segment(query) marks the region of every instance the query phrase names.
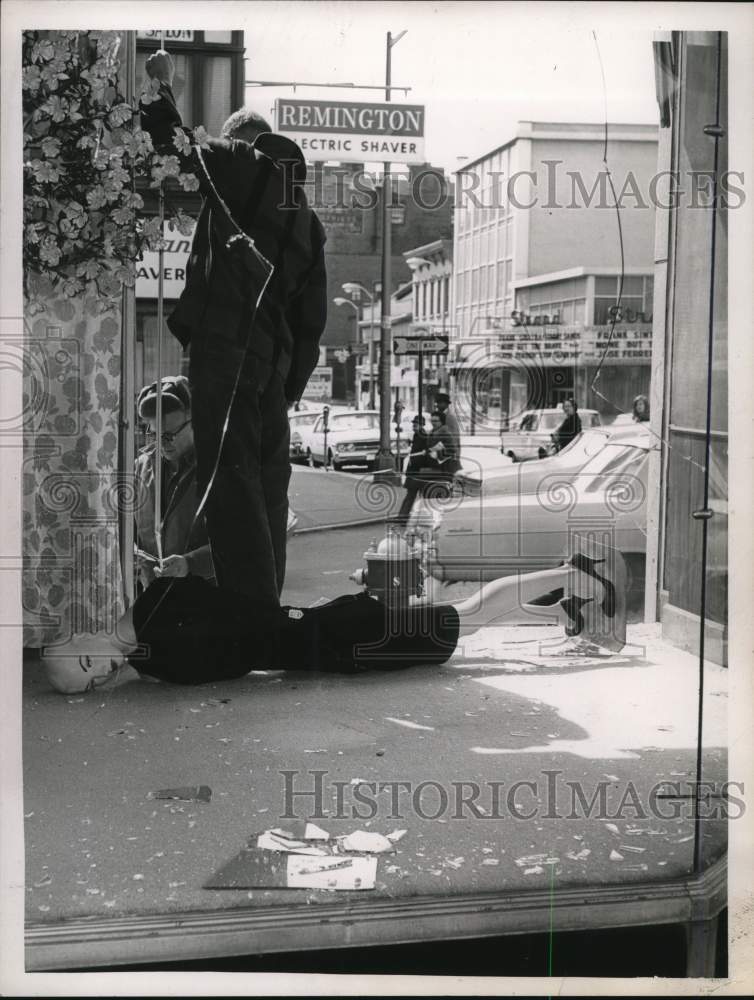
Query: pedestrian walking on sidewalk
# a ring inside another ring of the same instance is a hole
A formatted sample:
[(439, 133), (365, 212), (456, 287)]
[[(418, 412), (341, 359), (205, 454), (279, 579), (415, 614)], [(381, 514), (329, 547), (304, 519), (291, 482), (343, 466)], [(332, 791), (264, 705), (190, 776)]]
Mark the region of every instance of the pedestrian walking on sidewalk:
[(447, 469), (453, 474), (461, 469), (461, 441), (460, 426), (454, 410), (451, 404), (450, 396), (444, 392), (438, 392), (435, 397), (435, 409), (442, 415), (444, 424), (453, 442), (453, 457), (449, 460), (451, 464)]
[(460, 468), (454, 437), (446, 425), (446, 414), (436, 409), (431, 415), (431, 429), (427, 440), (426, 457), (421, 474), (423, 495), (448, 495), (449, 485), (439, 490), (437, 484), (451, 484), (454, 473)]
[(406, 524), (416, 497), (422, 486), (420, 472), (426, 459), (426, 452), (428, 436), (424, 426), (424, 418), (418, 415), (412, 419), (413, 433), (404, 484), (406, 493), (397, 516), (399, 523)]

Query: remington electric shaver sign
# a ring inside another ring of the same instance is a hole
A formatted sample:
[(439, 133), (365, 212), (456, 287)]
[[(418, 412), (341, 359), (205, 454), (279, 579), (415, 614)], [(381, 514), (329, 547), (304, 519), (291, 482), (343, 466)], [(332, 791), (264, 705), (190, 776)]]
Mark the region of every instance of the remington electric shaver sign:
[(423, 106), (388, 103), (362, 103), (277, 99), (276, 104), (276, 119), (277, 131), (290, 137), (300, 146), (307, 160), (386, 161), (408, 163), (424, 163), (424, 126), (425, 110)]

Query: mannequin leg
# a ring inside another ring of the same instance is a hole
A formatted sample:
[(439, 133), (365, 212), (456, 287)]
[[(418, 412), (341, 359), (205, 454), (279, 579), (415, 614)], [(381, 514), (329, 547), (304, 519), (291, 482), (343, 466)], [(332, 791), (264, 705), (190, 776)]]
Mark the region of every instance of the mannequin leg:
[[(477, 594), (455, 605), (460, 617), (461, 634), (467, 634), (496, 621), (516, 608), (523, 608), (530, 614), (551, 618), (556, 614), (566, 627), (566, 634), (611, 650), (622, 649), (626, 641), (626, 569), (622, 555), (612, 547), (585, 542), (583, 550), (575, 553), (568, 561), (553, 569), (498, 579), (485, 584)], [(563, 588), (564, 597), (555, 603), (534, 605), (529, 602), (558, 588)]]
[(568, 565), (523, 575), (515, 575), (491, 581), (483, 586), (476, 594), (454, 605), (459, 614), (462, 635), (471, 633), (486, 625), (491, 624), (501, 617), (518, 608), (524, 607), (528, 612), (550, 618), (558, 612), (558, 604), (549, 606), (533, 605), (527, 603), (543, 594), (560, 587), (566, 590), (570, 575), (574, 572)]

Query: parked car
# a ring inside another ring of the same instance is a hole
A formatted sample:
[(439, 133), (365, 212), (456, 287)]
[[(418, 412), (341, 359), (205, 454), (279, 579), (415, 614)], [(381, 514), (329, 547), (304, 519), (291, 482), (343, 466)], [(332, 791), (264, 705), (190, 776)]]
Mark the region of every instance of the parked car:
[[(565, 415), (561, 408), (528, 410), (511, 429), (503, 432), (500, 439), (500, 451), (515, 461), (532, 458), (543, 458), (550, 454), (553, 433), (565, 419)], [(601, 422), (600, 414), (595, 410), (579, 408), (578, 412), (583, 430), (600, 426)]]
[(555, 472), (576, 473), (608, 442), (612, 431), (612, 427), (598, 427), (584, 431), (560, 451), (539, 461), (514, 462), (509, 456), (501, 456), (508, 464), (489, 473), (481, 479), (473, 474), (467, 474), (465, 469), (458, 475), (465, 493), (472, 496), (481, 493), (487, 496), (536, 492), (543, 478)]
[(618, 413), (608, 426), (615, 427), (626, 427), (635, 423), (632, 412)]
[(561, 466), (540, 479), (535, 492), (485, 496), (461, 501), (455, 508), (443, 511), (435, 533), (430, 573), (440, 580), (483, 580), (555, 567), (573, 552), (574, 535), (594, 533), (600, 541), (608, 540), (624, 555), (629, 575), (629, 590), (642, 593), (644, 583), (647, 457), (653, 442), (650, 433), (633, 431), (611, 435), (579, 472), (563, 471)]
[(290, 440), (289, 453), (291, 460), (305, 460), (308, 437), (308, 430), (312, 429), (321, 413), (321, 407), (318, 411), (314, 409), (295, 412), (289, 412)]
[[(326, 434), (324, 414), (320, 414), (310, 430), (306, 430), (306, 458), (312, 466), (327, 464), (338, 470), (347, 467), (372, 468), (380, 442), (380, 417), (378, 411), (368, 410), (335, 412), (331, 409), (328, 415), (328, 425)], [(401, 456), (408, 455), (411, 440), (410, 421), (402, 424), (400, 447)], [(395, 452), (397, 445), (394, 425), (391, 421), (391, 448)]]

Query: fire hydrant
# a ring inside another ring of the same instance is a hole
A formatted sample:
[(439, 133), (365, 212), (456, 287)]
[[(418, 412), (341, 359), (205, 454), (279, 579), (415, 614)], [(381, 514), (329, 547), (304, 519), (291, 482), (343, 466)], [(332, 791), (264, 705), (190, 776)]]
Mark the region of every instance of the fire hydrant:
[(408, 606), (411, 597), (422, 597), (424, 592), (424, 574), (421, 562), (421, 552), (418, 548), (412, 547), (395, 531), (389, 528), (386, 536), (377, 546), (374, 540), (363, 556), (367, 566), (356, 570), (348, 577), (358, 584), (363, 585), (369, 594), (389, 606)]

